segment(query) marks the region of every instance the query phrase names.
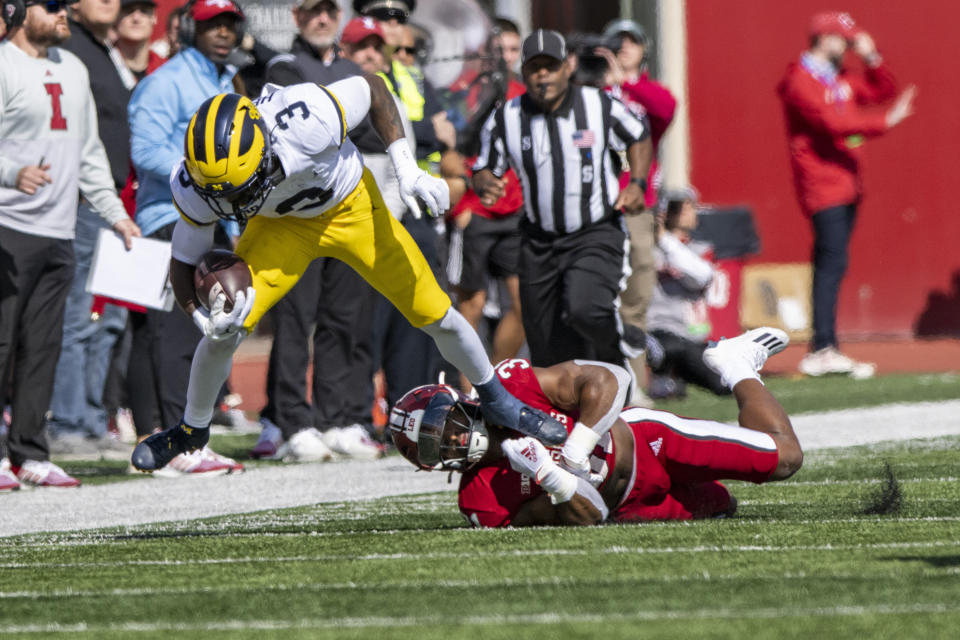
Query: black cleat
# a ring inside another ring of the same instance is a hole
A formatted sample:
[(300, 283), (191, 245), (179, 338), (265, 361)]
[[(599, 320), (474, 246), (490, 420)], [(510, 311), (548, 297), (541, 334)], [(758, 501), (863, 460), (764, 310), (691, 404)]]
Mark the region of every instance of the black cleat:
[(209, 440), (209, 428), (196, 428), (188, 426), (182, 421), (177, 426), (152, 435), (141, 442), (135, 447), (131, 459), (133, 466), (140, 471), (151, 472), (163, 468), (175, 457), (181, 453), (190, 452), (203, 447)]

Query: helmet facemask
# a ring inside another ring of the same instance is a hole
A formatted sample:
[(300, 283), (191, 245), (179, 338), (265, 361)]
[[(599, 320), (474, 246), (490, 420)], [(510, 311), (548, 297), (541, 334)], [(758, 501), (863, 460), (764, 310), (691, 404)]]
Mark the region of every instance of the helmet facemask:
[(443, 386), (439, 392), (433, 394), (425, 404), (405, 410), (395, 406), (390, 415), (390, 428), (394, 440), (402, 454), (422, 469), (464, 471), (481, 459), (488, 449), (489, 436), (478, 405), (451, 388)]
[[(275, 177), (276, 158), (270, 147), (269, 134), (265, 138), (264, 158), (257, 169), (246, 182), (234, 188), (217, 190), (210, 187), (203, 188), (194, 183), (194, 190), (221, 219), (238, 222), (241, 226), (259, 212), (269, 195), (279, 182)], [(224, 203), (230, 207), (229, 211), (224, 208)]]

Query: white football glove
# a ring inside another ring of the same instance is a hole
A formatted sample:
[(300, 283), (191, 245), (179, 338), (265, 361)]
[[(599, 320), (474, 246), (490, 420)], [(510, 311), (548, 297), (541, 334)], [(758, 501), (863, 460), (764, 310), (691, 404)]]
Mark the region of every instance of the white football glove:
[(415, 217), (419, 219), (421, 215), (420, 207), (416, 200), (417, 196), (423, 200), (432, 216), (437, 217), (443, 214), (450, 206), (450, 197), (448, 184), (444, 180), (434, 177), (419, 168), (415, 161), (406, 140), (402, 138), (393, 142), (387, 149), (396, 173), (401, 198)]
[(236, 335), (242, 328), (247, 317), (253, 308), (256, 292), (253, 287), (247, 287), (246, 291), (237, 292), (233, 309), (229, 312), (224, 311), (226, 296), (222, 293), (217, 296), (209, 311), (200, 307), (195, 310), (192, 315), (194, 322), (205, 336), (214, 341), (221, 341)]
[(558, 504), (569, 501), (577, 491), (578, 479), (571, 473), (563, 469), (553, 461), (549, 452), (539, 441), (531, 437), (504, 440), (501, 444), (502, 451), (506, 456), (514, 470), (535, 480), (540, 487), (550, 495), (553, 504)]
[(525, 437), (514, 439), (507, 439), (501, 442), (501, 449), (509, 461), (512, 469), (531, 478), (536, 479), (538, 473), (545, 464), (554, 464), (547, 449), (537, 440), (531, 437)]

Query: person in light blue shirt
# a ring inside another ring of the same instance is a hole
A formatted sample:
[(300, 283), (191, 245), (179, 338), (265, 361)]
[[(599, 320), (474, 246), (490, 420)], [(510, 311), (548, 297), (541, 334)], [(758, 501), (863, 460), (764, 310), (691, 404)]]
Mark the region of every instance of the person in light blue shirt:
[[(185, 132), (192, 116), (206, 99), (221, 93), (237, 91), (233, 81), (237, 69), (227, 61), (243, 34), (244, 17), (241, 9), (231, 0), (196, 0), (184, 13), (179, 31), (182, 47), (180, 52), (138, 84), (127, 107), (131, 133), (131, 155), (139, 184), (136, 203), (136, 219), (146, 237), (170, 241), (179, 213), (173, 202), (169, 181), (171, 171), (182, 159)], [(169, 312), (150, 310), (145, 314), (132, 314), (133, 340), (127, 377), (128, 393), (138, 438), (147, 437), (157, 425), (175, 424), (183, 414), (192, 356), (202, 336), (189, 317), (177, 308)], [(241, 465), (205, 450), (179, 456), (167, 466), (181, 473), (220, 473), (243, 469)], [(240, 235), (236, 223), (230, 223), (224, 229), (231, 239)], [(230, 246), (228, 237), (221, 237), (222, 243)]]

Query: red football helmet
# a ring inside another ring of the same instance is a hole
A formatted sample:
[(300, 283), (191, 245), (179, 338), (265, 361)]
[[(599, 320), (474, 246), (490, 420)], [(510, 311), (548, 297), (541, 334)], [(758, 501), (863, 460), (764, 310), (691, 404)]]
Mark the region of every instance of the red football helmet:
[(479, 404), (452, 387), (441, 384), (419, 386), (405, 394), (391, 409), (389, 421), (389, 430), (394, 442), (401, 454), (419, 468), (427, 470), (444, 469), (463, 471), (482, 457), (487, 450), (489, 441), (487, 429), (481, 415)]

